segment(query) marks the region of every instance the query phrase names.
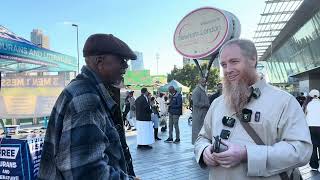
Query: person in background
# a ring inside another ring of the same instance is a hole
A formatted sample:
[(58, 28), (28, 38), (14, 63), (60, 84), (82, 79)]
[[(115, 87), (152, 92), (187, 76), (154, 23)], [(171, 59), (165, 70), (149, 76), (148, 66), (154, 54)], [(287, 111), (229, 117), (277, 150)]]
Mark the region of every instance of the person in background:
[(314, 171), (318, 171), (319, 165), (319, 157), (318, 152), (320, 152), (320, 106), (319, 91), (315, 89), (312, 89), (309, 93), (310, 99), (312, 100), (308, 101), (306, 99), (306, 102), (304, 106), (306, 107), (305, 110), (306, 118), (309, 128), (310, 131), (313, 148), (312, 156), (311, 156), (309, 164)]
[(152, 111), (150, 105), (149, 94), (150, 94), (147, 89), (148, 88), (142, 88), (141, 90), (141, 94), (142, 95), (137, 98), (135, 103), (136, 107), (136, 119), (137, 139), (137, 148), (140, 149), (152, 149), (151, 143), (152, 144), (154, 143), (153, 124), (151, 117)]
[(192, 99), (193, 103), (192, 114), (192, 144), (194, 144), (195, 140), (196, 140), (201, 129), (202, 128), (204, 119), (207, 112), (210, 106), (208, 97), (206, 91), (206, 80), (205, 78), (201, 78), (199, 81), (198, 85), (196, 87), (192, 92)]
[[(171, 97), (170, 99), (168, 113), (169, 111), (169, 136), (167, 140), (165, 140), (165, 142), (170, 143), (180, 143), (180, 139), (179, 122), (179, 118), (181, 114), (182, 116), (182, 95), (178, 92), (177, 92), (173, 86), (171, 86), (168, 88), (170, 95), (171, 93)], [(173, 127), (175, 128), (176, 136), (176, 138), (174, 142), (173, 140)]]
[(129, 123), (129, 127), (128, 131), (129, 130), (135, 131), (136, 130), (135, 126), (136, 118), (136, 114), (135, 99), (133, 95), (134, 93), (134, 91), (130, 91), (129, 93), (129, 97), (128, 99), (130, 110), (128, 114), (127, 115), (127, 119)]
[(297, 100), (301, 106), (302, 106), (304, 102), (306, 99), (306, 97), (305, 97), (303, 92), (301, 92), (299, 96), (296, 97)]
[(164, 127), (161, 127), (161, 132), (165, 132), (167, 130), (167, 126), (168, 112), (168, 106), (169, 102), (168, 101), (168, 97), (165, 95), (163, 98), (164, 102), (163, 107), (164, 110), (163, 110), (161, 118), (162, 120), (160, 121), (164, 122), (161, 124), (163, 124), (162, 126)]
[(128, 128), (127, 130), (131, 130), (131, 125), (128, 118), (127, 118), (130, 111), (130, 104), (129, 100), (130, 96), (130, 91), (127, 91), (126, 93), (126, 97), (124, 103), (123, 117), (125, 124)]
[(162, 139), (158, 137), (158, 133), (159, 121), (160, 116), (159, 112), (159, 108), (158, 103), (153, 96), (152, 98), (151, 96), (150, 100), (150, 104), (152, 111), (151, 119), (152, 119), (154, 126), (153, 124), (154, 130), (154, 136), (155, 140), (160, 140)]
[(120, 108), (118, 104), (120, 103), (120, 89), (114, 87), (119, 84), (128, 67), (127, 60), (137, 58), (128, 45), (116, 37), (110, 34), (92, 34), (86, 41), (83, 50), (86, 65), (82, 67), (81, 73), (76, 76), (61, 93), (56, 102), (51, 113), (45, 138), (40, 163), (38, 179), (54, 180), (59, 179), (137, 179), (134, 174), (130, 152), (126, 142)]

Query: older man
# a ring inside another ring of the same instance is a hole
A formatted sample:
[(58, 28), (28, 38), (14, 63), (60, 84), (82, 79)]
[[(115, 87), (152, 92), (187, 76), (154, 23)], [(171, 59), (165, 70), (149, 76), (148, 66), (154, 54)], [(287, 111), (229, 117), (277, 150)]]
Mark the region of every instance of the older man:
[(197, 139), (199, 133), (203, 125), (204, 119), (209, 108), (210, 104), (209, 105), (209, 100), (207, 95), (205, 87), (206, 87), (206, 80), (205, 78), (201, 78), (199, 81), (199, 83), (196, 87), (192, 92), (192, 100), (193, 104), (192, 111), (192, 144), (194, 144), (196, 139)]
[[(179, 122), (179, 118), (181, 114), (182, 116), (182, 95), (172, 86), (171, 85), (168, 89), (168, 90), (171, 95), (170, 102), (168, 107), (169, 117), (169, 137), (163, 142), (170, 143), (180, 143), (180, 139)], [(173, 142), (173, 127), (175, 128), (176, 138)]]
[(283, 91), (266, 83), (264, 79), (258, 76), (256, 69), (257, 61), (257, 51), (252, 41), (235, 39), (228, 42), (220, 49), (220, 63), (224, 74), (223, 85), (223, 94), (212, 103), (205, 118), (205, 121), (195, 145), (195, 153), (197, 161), (201, 167), (208, 167), (210, 171), (209, 179), (235, 179), (239, 180), (250, 179), (255, 179), (282, 180), (287, 179), (291, 176), (294, 169), (307, 163), (311, 155), (312, 149), (310, 134), (301, 107), (294, 97)]
[(112, 35), (106, 34), (94, 34), (89, 37), (84, 45), (83, 54), (85, 58), (86, 66), (83, 66), (81, 72), (62, 92), (56, 102), (51, 114), (47, 130), (41, 158), (39, 174), (39, 179), (47, 179), (51, 180), (60, 179), (135, 179), (132, 164), (130, 153), (125, 140), (123, 124), (120, 113), (120, 108), (113, 97), (120, 97), (118, 88), (116, 93), (113, 86), (119, 83), (128, 66), (126, 61), (129, 59), (136, 59), (136, 55), (132, 51), (124, 42)]

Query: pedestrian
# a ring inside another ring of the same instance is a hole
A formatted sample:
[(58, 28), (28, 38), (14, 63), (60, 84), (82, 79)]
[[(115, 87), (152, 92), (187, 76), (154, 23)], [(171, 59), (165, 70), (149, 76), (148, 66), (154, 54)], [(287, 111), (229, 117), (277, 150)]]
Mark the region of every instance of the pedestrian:
[(159, 105), (164, 108), (160, 108), (163, 109), (161, 117), (161, 120), (160, 125), (162, 126), (161, 128), (161, 132), (165, 132), (167, 129), (168, 112), (168, 107), (169, 101), (168, 103), (168, 98), (165, 94), (163, 98), (164, 102), (163, 106)]
[[(86, 65), (82, 67), (81, 71), (62, 92), (58, 98), (52, 110), (46, 134), (42, 152), (38, 179), (45, 179), (49, 180), (62, 179), (135, 179), (130, 153), (125, 139), (123, 123), (121, 116), (119, 104), (120, 96), (120, 89), (113, 87), (121, 82), (123, 75), (128, 67), (127, 60), (137, 58), (128, 45), (116, 37), (110, 34), (93, 34), (86, 41), (83, 50)], [(114, 95), (119, 98), (113, 99)]]
[(305, 97), (303, 92), (301, 92), (299, 96), (296, 97), (297, 100), (301, 106), (303, 105), (305, 100), (306, 100), (306, 97)]
[(135, 103), (136, 107), (136, 119), (137, 139), (137, 148), (140, 149), (152, 149), (151, 143), (152, 144), (154, 143), (153, 124), (151, 117), (152, 111), (150, 105), (150, 101), (148, 97), (149, 95), (147, 88), (142, 88), (141, 90), (141, 94), (142, 95), (137, 98)]
[(160, 140), (162, 139), (158, 137), (159, 120), (160, 119), (159, 108), (158, 103), (155, 99), (154, 97), (151, 97), (150, 101), (150, 105), (152, 110), (151, 120), (152, 119), (154, 131), (154, 136), (155, 140)]
[(124, 102), (123, 113), (122, 115), (125, 123), (125, 126), (128, 127), (127, 130), (131, 130), (131, 126), (128, 118), (127, 117), (129, 113), (130, 109), (130, 104), (129, 100), (130, 96), (129, 91), (126, 92), (126, 97)]
[(201, 167), (208, 167), (209, 171), (209, 179), (229, 179), (244, 180), (248, 179), (281, 180), (288, 179), (291, 175), (295, 178), (300, 178), (299, 172), (296, 168), (307, 164), (310, 158), (312, 151), (312, 146), (310, 136), (303, 112), (299, 104), (292, 95), (268, 84), (265, 79), (259, 77), (256, 69), (257, 65), (257, 52), (254, 44), (252, 41), (241, 39), (236, 39), (228, 41), (220, 50), (219, 58), (223, 73), (223, 92), (221, 96), (214, 100), (209, 109), (205, 118), (204, 124), (195, 145), (195, 153), (196, 159)]
[[(173, 143), (180, 143), (180, 139), (179, 122), (179, 118), (181, 114), (182, 116), (182, 95), (178, 92), (177, 92), (173, 86), (170, 86), (168, 89), (171, 96), (168, 108), (169, 116), (169, 136), (167, 140), (164, 141), (168, 143), (174, 142)], [(174, 140), (173, 142), (173, 127), (175, 128), (176, 136), (175, 142)]]
[(128, 103), (129, 101), (129, 113), (127, 115), (127, 119), (129, 123), (129, 129), (127, 130), (131, 130), (130, 129), (133, 131), (137, 130), (136, 129), (135, 126), (136, 118), (136, 114), (135, 99), (133, 95), (134, 93), (134, 91), (130, 91), (129, 94)]
[(199, 81), (198, 85), (196, 87), (192, 92), (193, 111), (192, 112), (192, 144), (194, 144), (195, 140), (196, 140), (201, 129), (202, 128), (204, 119), (207, 112), (210, 106), (208, 97), (206, 91), (206, 83), (207, 83), (205, 78), (201, 78)]
[(312, 89), (309, 94), (310, 98), (311, 96), (311, 101), (307, 102), (305, 106), (306, 106), (305, 110), (306, 118), (309, 128), (311, 136), (311, 138), (313, 146), (313, 150), (311, 158), (309, 164), (314, 171), (318, 171), (319, 165), (319, 157), (318, 152), (320, 152), (320, 106), (319, 91), (315, 89)]

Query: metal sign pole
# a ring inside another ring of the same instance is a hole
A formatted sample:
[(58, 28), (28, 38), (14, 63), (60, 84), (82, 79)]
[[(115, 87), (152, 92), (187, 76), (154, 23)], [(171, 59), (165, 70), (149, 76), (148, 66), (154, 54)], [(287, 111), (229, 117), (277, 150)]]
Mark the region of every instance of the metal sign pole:
[(215, 52), (217, 53), (212, 54), (211, 58), (209, 62), (205, 76), (206, 82), (208, 81), (209, 73), (212, 66), (214, 60), (215, 60), (219, 53), (219, 51)]
[(195, 63), (200, 73), (201, 78), (204, 78), (205, 77), (200, 65), (199, 64), (198, 60), (197, 59), (193, 59), (193, 60)]

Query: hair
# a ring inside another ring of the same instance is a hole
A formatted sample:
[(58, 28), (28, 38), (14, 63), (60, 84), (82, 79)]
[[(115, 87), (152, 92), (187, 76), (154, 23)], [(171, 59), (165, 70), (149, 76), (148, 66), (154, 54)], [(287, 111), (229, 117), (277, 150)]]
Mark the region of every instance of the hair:
[(143, 94), (147, 92), (147, 88), (142, 88), (141, 90), (141, 94), (142, 92)]
[(161, 93), (158, 95), (162, 98), (164, 95), (165, 94)]
[(173, 89), (175, 91), (177, 90), (173, 87), (175, 86), (170, 86), (169, 85), (168, 90)]
[[(257, 60), (257, 52), (256, 48), (254, 44), (251, 40), (243, 39), (233, 39), (228, 41), (220, 48), (219, 53), (221, 56), (221, 53), (225, 47), (236, 44), (241, 50), (242, 55), (248, 58), (249, 59), (258, 61)], [(257, 62), (255, 66), (256, 68), (257, 64)]]
[(153, 101), (156, 99), (153, 97), (151, 97), (150, 100)]

